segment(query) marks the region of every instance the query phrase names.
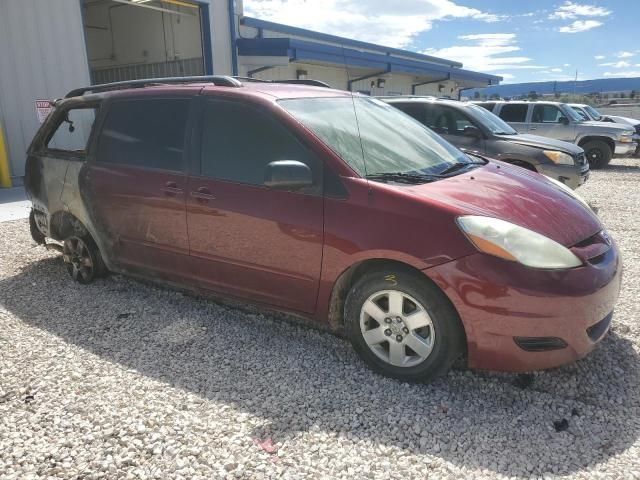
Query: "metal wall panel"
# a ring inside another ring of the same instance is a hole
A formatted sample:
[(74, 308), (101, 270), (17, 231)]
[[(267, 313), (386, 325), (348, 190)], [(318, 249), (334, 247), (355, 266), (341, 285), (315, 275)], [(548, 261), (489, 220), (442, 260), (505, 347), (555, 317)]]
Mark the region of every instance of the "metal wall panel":
[(59, 98), (78, 85), (89, 84), (89, 71), (87, 61), (79, 0), (0, 0), (0, 121), (5, 131), (12, 175), (15, 184), (18, 177), (23, 176), (27, 147), (39, 126), (35, 108), (35, 100)]

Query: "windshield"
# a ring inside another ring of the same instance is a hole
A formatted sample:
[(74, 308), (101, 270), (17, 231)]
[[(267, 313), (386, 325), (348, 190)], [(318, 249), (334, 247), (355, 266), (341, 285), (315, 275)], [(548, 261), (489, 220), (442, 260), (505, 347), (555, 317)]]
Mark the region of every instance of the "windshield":
[(468, 112), (480, 123), (494, 134), (501, 135), (516, 135), (518, 132), (505, 122), (499, 117), (482, 107), (475, 105), (467, 105)]
[(361, 176), (386, 173), (434, 174), (445, 170), (455, 163), (471, 163), (470, 159), (463, 153), (417, 121), (393, 107), (373, 98), (359, 97), (328, 97), (324, 98), (304, 98), (280, 100), (279, 104), (299, 121), (313, 132)]
[(571, 109), (579, 115), (583, 121), (588, 121), (592, 119), (587, 115), (588, 114), (584, 111), (579, 107), (577, 107), (571, 106)]
[(592, 117), (593, 118), (599, 120), (602, 116), (596, 109), (590, 106), (585, 106), (584, 108)]
[(577, 113), (574, 109), (567, 104), (563, 104), (562, 112), (571, 120), (575, 121), (576, 122), (583, 122), (584, 120), (582, 116)]

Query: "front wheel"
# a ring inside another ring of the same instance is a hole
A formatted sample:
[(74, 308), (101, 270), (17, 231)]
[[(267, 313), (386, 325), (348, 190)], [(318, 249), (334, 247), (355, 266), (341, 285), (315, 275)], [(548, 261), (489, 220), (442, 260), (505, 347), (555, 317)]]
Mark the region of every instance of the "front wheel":
[(345, 307), (345, 320), (347, 333), (356, 351), (371, 369), (379, 373), (403, 381), (428, 381), (447, 372), (451, 366), (464, 352), (465, 345), (463, 329), (456, 311), (438, 288), (417, 274), (409, 272), (392, 270), (367, 274), (356, 283), (348, 295)]
[(585, 155), (589, 163), (591, 169), (596, 169), (603, 168), (610, 163), (613, 155), (613, 152), (611, 148), (606, 142), (598, 140), (592, 140), (581, 145), (585, 152)]

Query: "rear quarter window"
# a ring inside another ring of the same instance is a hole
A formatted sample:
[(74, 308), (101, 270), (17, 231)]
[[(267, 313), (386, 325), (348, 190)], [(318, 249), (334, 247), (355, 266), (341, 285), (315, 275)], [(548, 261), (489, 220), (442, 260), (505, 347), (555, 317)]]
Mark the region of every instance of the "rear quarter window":
[(70, 108), (59, 118), (54, 127), (52, 132), (46, 142), (45, 146), (49, 150), (74, 154), (85, 154), (89, 139), (96, 115), (96, 107)]
[(528, 108), (528, 104), (504, 104), (501, 109), (499, 115), (503, 120), (509, 123), (524, 123), (526, 120), (527, 112)]

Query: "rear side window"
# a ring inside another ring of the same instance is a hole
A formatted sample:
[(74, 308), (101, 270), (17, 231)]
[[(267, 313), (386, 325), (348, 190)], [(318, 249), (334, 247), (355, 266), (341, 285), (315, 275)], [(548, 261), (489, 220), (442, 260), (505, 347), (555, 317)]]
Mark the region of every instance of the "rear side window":
[(98, 142), (98, 161), (133, 166), (174, 171), (184, 171), (184, 155), (186, 128), (189, 114), (190, 99), (164, 99), (143, 99), (121, 100), (114, 102), (108, 112)]
[(253, 185), (264, 185), (266, 167), (270, 162), (282, 160), (296, 160), (308, 165), (316, 176), (318, 171), (312, 156), (286, 128), (280, 124), (267, 113), (254, 107), (236, 102), (214, 100), (206, 101), (202, 132), (201, 159), (201, 175), (208, 177)]
[(67, 111), (58, 122), (46, 145), (47, 149), (77, 154), (82, 154), (86, 153), (86, 149), (96, 114), (96, 108), (75, 108)]
[(526, 121), (526, 117), (528, 108), (528, 104), (504, 104), (501, 109), (499, 115), (503, 120), (509, 123), (514, 122), (518, 123), (522, 123)]

